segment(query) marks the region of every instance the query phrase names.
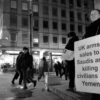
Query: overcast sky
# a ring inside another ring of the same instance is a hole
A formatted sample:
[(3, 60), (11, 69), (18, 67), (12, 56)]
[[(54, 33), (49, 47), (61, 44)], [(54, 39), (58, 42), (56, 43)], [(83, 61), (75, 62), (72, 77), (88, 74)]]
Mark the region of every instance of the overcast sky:
[(100, 0), (94, 0), (95, 4), (95, 8), (96, 8), (100, 9)]

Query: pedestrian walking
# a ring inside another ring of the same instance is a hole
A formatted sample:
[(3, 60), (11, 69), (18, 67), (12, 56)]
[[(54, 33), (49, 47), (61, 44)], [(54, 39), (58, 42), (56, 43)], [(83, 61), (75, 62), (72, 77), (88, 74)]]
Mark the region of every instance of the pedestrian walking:
[(54, 67), (55, 71), (57, 77), (59, 73), (58, 66), (57, 62), (54, 63)]
[(44, 73), (47, 72), (48, 72), (48, 64), (45, 57), (43, 57), (40, 62), (39, 65), (39, 73), (38, 80), (39, 80), (43, 77), (45, 77)]
[[(69, 88), (70, 90), (74, 90), (75, 87), (75, 82), (74, 81), (75, 81), (75, 63), (74, 63), (74, 58), (67, 60), (67, 64), (68, 64), (68, 71), (69, 71)], [(74, 54), (74, 53), (72, 53), (72, 52), (74, 52), (74, 42), (79, 40), (78, 37), (77, 37), (75, 32), (69, 32), (68, 36), (70, 38), (67, 45), (65, 46), (66, 52), (70, 53), (68, 52), (69, 51), (71, 52), (71, 56), (72, 56), (72, 54)], [(74, 57), (74, 56), (73, 56)]]
[(62, 66), (61, 77), (64, 75), (65, 76), (65, 80), (69, 79), (68, 78), (68, 70), (67, 61), (65, 60), (62, 61)]
[(38, 82), (43, 76), (45, 80), (44, 82), (45, 86), (45, 90), (48, 90), (48, 76), (49, 66), (47, 61), (45, 57), (44, 56), (40, 62), (39, 67), (39, 71)]
[(21, 65), (22, 63), (21, 67), (22, 66), (23, 79), (24, 89), (27, 89), (27, 80), (28, 80), (34, 84), (34, 88), (36, 86), (36, 82), (38, 81), (32, 79), (31, 72), (29, 75), (29, 73), (33, 66), (33, 58), (31, 54), (29, 53), (29, 49), (27, 47), (23, 47), (23, 53), (24, 51), (23, 58)]
[(57, 63), (58, 67), (57, 65), (58, 69), (58, 73), (61, 79), (62, 73), (62, 66), (60, 62), (58, 60)]
[(22, 83), (23, 77), (21, 69), (21, 65), (23, 52), (21, 51), (18, 56), (16, 60), (16, 67), (15, 74), (11, 82), (12, 82), (13, 86), (15, 83), (15, 79), (16, 81), (19, 77), (19, 85), (23, 84)]

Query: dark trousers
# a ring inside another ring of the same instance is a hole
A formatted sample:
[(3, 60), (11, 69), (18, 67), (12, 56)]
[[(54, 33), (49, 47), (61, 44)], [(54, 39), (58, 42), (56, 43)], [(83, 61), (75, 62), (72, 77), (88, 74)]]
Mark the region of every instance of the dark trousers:
[(23, 82), (24, 88), (27, 88), (26, 81), (27, 83), (27, 70), (23, 70), (22, 74), (23, 72)]
[(17, 79), (18, 79), (19, 75), (18, 71), (16, 71), (14, 77), (13, 76), (13, 81)]
[(23, 80), (23, 75), (22, 71), (19, 71), (20, 78), (19, 79), (19, 85), (21, 85)]
[(68, 61), (68, 66), (69, 78), (69, 88), (74, 88), (75, 86), (75, 67), (74, 60), (70, 61)]
[(35, 83), (36, 81), (37, 80), (33, 80), (33, 72), (34, 74), (33, 69), (29, 69), (28, 71), (27, 69), (27, 82), (31, 83), (29, 82)]
[(19, 75), (20, 76), (19, 81), (19, 85), (23, 84), (22, 83), (23, 77), (22, 71), (16, 71), (14, 76), (12, 80), (13, 82), (18, 79)]
[(26, 84), (31, 82), (35, 84), (34, 85), (36, 84), (36, 80), (33, 80), (33, 76), (32, 71), (33, 73), (32, 69), (28, 68), (30, 69), (23, 70), (23, 80), (24, 88), (27, 88), (27, 85)]

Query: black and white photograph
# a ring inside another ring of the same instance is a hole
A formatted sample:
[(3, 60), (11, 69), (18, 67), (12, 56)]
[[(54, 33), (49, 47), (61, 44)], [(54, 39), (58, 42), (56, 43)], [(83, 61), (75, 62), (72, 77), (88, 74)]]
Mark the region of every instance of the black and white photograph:
[(100, 0), (0, 0), (0, 100), (100, 100)]

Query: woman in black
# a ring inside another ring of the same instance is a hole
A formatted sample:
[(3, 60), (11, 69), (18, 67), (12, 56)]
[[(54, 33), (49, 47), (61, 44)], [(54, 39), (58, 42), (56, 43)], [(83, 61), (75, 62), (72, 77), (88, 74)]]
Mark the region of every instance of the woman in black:
[[(75, 66), (74, 59), (70, 60), (67, 60), (68, 67), (69, 77), (69, 89), (73, 90), (75, 86), (74, 79), (75, 81)], [(78, 37), (77, 37), (75, 32), (70, 32), (68, 35), (69, 38), (70, 36), (70, 39), (68, 43), (65, 48), (67, 50), (73, 51), (74, 53), (74, 42), (79, 40)]]

